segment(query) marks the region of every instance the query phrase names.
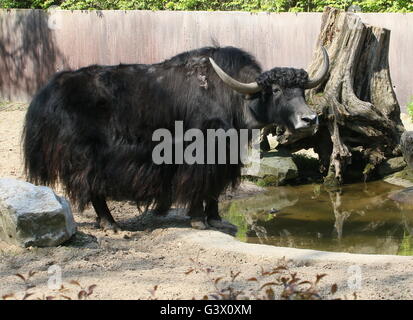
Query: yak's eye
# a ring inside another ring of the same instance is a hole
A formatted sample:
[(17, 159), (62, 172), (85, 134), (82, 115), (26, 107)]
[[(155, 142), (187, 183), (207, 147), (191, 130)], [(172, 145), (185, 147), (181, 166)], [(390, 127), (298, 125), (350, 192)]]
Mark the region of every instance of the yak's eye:
[(281, 88), (278, 86), (272, 86), (272, 91), (273, 95), (277, 96), (281, 94), (282, 92)]

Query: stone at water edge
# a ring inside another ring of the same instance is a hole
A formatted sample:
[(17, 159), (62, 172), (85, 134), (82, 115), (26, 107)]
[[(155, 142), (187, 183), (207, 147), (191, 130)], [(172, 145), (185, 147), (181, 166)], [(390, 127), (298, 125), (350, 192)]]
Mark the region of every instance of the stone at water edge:
[(259, 171), (253, 174), (248, 174), (246, 178), (252, 178), (258, 181), (258, 183), (264, 186), (277, 186), (285, 184), (287, 181), (292, 180), (298, 177), (298, 169), (292, 158), (290, 154), (286, 154), (278, 151), (269, 151), (271, 152), (266, 152), (260, 160), (259, 167)]
[(387, 197), (397, 202), (411, 206), (413, 206), (413, 187), (409, 187), (407, 188), (397, 192), (392, 193)]
[[(404, 160), (410, 168), (413, 168), (413, 131), (405, 131), (401, 137), (400, 144)], [(413, 187), (409, 187), (398, 192), (393, 193), (388, 196), (391, 199), (401, 204), (411, 207), (413, 207)], [(409, 170), (405, 170), (404, 175), (401, 176), (405, 178), (409, 177), (409, 173), (411, 173), (411, 169)]]
[(406, 167), (406, 163), (403, 158), (404, 157), (394, 157), (396, 158), (391, 158), (384, 161), (377, 167), (377, 172), (379, 176), (384, 177), (386, 176), (402, 170)]
[(50, 188), (43, 186), (36, 186), (26, 182), (8, 178), (0, 179), (0, 240), (1, 240), (24, 247), (33, 246), (43, 247), (52, 246), (57, 246), (70, 239), (76, 232), (76, 225), (70, 207), (69, 202), (65, 199), (58, 196)]
[(402, 135), (400, 140), (400, 144), (404, 160), (406, 161), (407, 165), (411, 168), (413, 168), (413, 131), (405, 131)]

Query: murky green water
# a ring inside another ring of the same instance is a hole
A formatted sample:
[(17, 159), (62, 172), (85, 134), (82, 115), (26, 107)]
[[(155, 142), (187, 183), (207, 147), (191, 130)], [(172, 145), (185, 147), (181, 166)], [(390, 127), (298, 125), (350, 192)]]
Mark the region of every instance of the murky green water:
[(273, 188), (264, 193), (256, 196), (224, 202), (221, 206), (221, 215), (238, 227), (237, 237), (242, 241), (280, 246), (321, 250), (359, 253), (413, 255), (413, 206), (402, 205), (388, 198), (388, 194), (404, 189), (381, 181), (375, 182), (355, 184), (343, 186), (339, 191), (329, 192), (319, 185), (288, 186)]

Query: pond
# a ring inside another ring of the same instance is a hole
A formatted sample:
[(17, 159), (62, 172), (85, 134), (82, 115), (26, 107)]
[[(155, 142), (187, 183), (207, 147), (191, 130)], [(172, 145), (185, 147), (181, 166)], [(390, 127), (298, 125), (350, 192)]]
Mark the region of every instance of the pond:
[(237, 238), (244, 242), (266, 244), (278, 246), (342, 252), (376, 254), (413, 255), (413, 206), (403, 205), (388, 198), (389, 194), (402, 190), (404, 188), (380, 181), (373, 182), (345, 185), (338, 190), (328, 191), (321, 185), (315, 185), (287, 186), (270, 188), (264, 193), (250, 197), (223, 202), (220, 209), (223, 217), (238, 227)]

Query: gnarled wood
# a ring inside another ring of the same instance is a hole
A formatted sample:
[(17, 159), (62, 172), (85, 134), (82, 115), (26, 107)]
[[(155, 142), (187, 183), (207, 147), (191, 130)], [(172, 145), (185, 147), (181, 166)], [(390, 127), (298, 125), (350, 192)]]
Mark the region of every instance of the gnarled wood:
[(393, 89), (389, 69), (388, 58), (390, 30), (366, 25), (356, 14), (326, 7), (322, 20), (322, 25), (317, 45), (316, 53), (308, 70), (310, 77), (316, 75), (322, 63), (322, 54), (318, 47), (323, 46), (328, 50), (331, 62), (329, 77), (317, 87), (308, 91), (306, 97), (309, 104), (319, 114), (320, 124), (318, 132), (312, 137), (302, 138), (293, 133), (277, 128), (277, 136), (279, 147), (294, 151), (304, 148), (313, 148), (319, 155), (321, 171), (326, 175), (325, 182), (339, 184), (346, 180), (346, 170), (350, 165), (353, 170), (359, 170), (366, 180), (374, 173), (374, 168), (384, 160), (400, 155), (399, 141), (404, 128), (400, 119), (400, 108)]

